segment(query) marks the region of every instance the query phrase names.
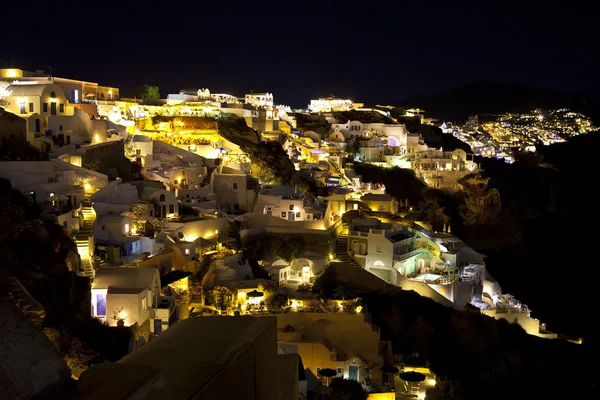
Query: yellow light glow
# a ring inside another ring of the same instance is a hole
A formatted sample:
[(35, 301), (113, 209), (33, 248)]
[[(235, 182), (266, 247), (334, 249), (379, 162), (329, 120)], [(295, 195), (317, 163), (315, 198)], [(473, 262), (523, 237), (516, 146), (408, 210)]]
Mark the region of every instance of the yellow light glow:
[(97, 143), (98, 142), (100, 141), (100, 137), (97, 133), (94, 137), (94, 139)]
[(89, 191), (91, 189), (91, 185), (89, 183), (85, 183), (84, 186), (85, 191)]
[(431, 386), (435, 386), (436, 384), (436, 380), (432, 378), (428, 378), (426, 381), (426, 385), (427, 384)]
[(17, 69), (8, 69), (6, 72), (6, 77), (11, 78), (19, 77), (19, 70)]
[(118, 318), (122, 320), (123, 320), (127, 318), (127, 314), (122, 310), (121, 310), (118, 315)]
[(131, 230), (131, 234), (134, 235), (138, 234), (137, 233), (137, 230), (134, 226)]
[(358, 305), (355, 309), (355, 312), (358, 314), (360, 314), (363, 308), (363, 307), (359, 305), (359, 307)]
[(418, 399), (422, 400), (425, 399), (425, 393), (420, 393), (417, 395)]
[(329, 256), (329, 260), (333, 260), (334, 259), (334, 255), (330, 253)]

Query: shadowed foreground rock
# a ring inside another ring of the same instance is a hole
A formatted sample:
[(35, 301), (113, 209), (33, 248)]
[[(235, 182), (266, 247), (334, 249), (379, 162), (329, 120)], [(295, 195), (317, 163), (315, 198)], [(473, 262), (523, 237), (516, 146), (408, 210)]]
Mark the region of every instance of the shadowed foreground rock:
[(37, 395), (41, 395), (46, 391), (58, 386), (69, 385), (71, 373), (65, 361), (58, 355), (54, 346), (39, 328), (34, 326), (25, 315), (5, 299), (0, 298), (0, 344), (1, 348), (0, 365), (0, 398), (7, 399), (26, 399)]

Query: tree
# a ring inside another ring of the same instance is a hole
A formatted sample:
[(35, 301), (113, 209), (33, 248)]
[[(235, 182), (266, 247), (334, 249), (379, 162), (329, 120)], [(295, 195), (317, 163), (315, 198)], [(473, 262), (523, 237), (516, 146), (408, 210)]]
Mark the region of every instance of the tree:
[(160, 98), (159, 87), (157, 86), (152, 86), (144, 84), (144, 85), (140, 86), (135, 92), (135, 96), (136, 98), (140, 98), (145, 102), (149, 100), (158, 99)]
[(335, 400), (366, 400), (368, 397), (368, 393), (365, 391), (360, 383), (356, 381), (342, 378), (334, 378), (329, 386), (332, 390), (332, 392), (328, 397), (328, 399)]
[(337, 373), (336, 370), (329, 368), (323, 368), (318, 371), (318, 375), (319, 375), (326, 378), (327, 379), (327, 383), (329, 386), (329, 378), (334, 377), (338, 374)]

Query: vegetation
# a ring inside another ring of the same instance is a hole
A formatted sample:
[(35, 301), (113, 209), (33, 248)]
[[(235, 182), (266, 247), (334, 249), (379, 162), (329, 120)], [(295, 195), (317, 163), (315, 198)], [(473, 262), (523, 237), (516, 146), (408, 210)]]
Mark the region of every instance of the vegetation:
[(160, 99), (159, 87), (145, 84), (136, 89), (134, 96), (135, 98), (139, 98), (146, 102), (150, 100)]
[(364, 389), (361, 384), (354, 380), (347, 379), (341, 378), (334, 378), (329, 385), (330, 389), (332, 389), (332, 393), (326, 398), (329, 400), (366, 400), (368, 397), (368, 393)]
[(362, 123), (379, 123), (392, 124), (396, 122), (388, 117), (383, 115), (378, 112), (372, 111), (364, 111), (348, 110), (350, 111), (333, 112), (332, 115), (335, 119), (345, 124), (348, 121), (358, 121)]
[(298, 129), (304, 132), (313, 131), (321, 135), (322, 138), (327, 137), (331, 129), (331, 125), (326, 118), (320, 115), (296, 114), (296, 120)]
[(240, 146), (241, 150), (249, 155), (252, 163), (252, 175), (257, 177), (261, 183), (281, 184), (292, 186), (297, 185), (307, 190), (310, 186), (309, 183), (302, 178), (295, 169), (287, 154), (282, 148), (280, 144), (274, 141), (266, 142), (262, 142), (258, 133), (253, 129), (248, 127), (244, 119), (236, 117), (218, 118), (219, 134), (228, 140)]
[(423, 199), (423, 194), (427, 187), (421, 180), (416, 177), (414, 171), (408, 169), (394, 168), (383, 168), (368, 164), (358, 163), (354, 163), (353, 167), (357, 174), (362, 175), (364, 182), (384, 183), (387, 192), (399, 200), (408, 199), (411, 204), (417, 205), (419, 201)]
[(286, 239), (280, 235), (272, 234), (253, 235), (245, 242), (245, 247), (251, 249), (250, 259), (260, 260), (264, 259), (268, 260), (280, 257), (288, 261), (292, 261), (295, 257), (303, 251), (305, 247), (305, 243), (302, 237), (297, 236), (290, 239)]

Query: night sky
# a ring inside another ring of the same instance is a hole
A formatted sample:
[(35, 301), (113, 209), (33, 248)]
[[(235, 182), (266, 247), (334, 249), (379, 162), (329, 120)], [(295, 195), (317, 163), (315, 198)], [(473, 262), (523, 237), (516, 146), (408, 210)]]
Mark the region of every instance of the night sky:
[(252, 3), (214, 2), (206, 6), (202, 0), (196, 8), (167, 10), (139, 1), (134, 9), (122, 5), (64, 9), (45, 3), (40, 12), (28, 13), (33, 7), (3, 8), (0, 66), (34, 70), (51, 65), (56, 76), (88, 80), (120, 88), (122, 97), (141, 84), (158, 85), (162, 98), (183, 88), (208, 87), (211, 91), (242, 95), (247, 92), (273, 92), (276, 102), (304, 108), (311, 98), (333, 94), (368, 103), (389, 104), (412, 95), (438, 92), (478, 80), (485, 80), (588, 93), (599, 100), (597, 18), (593, 10), (582, 8), (579, 15), (565, 7), (558, 10), (489, 5), (475, 9), (436, 7), (418, 10), (386, 5), (376, 6), (376, 2), (324, 2), (318, 7), (307, 6), (305, 2)]

